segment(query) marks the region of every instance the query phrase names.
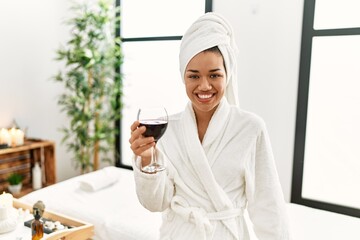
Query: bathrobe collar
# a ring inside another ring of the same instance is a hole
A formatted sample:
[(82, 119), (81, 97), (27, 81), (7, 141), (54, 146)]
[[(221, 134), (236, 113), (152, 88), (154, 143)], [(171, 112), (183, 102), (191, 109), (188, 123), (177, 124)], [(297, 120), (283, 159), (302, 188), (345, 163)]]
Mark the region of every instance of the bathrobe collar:
[[(190, 163), (185, 163), (191, 166), (196, 173), (212, 204), (215, 211), (225, 211), (233, 209), (233, 205), (229, 198), (222, 188), (218, 184), (211, 170), (211, 166), (220, 152), (221, 146), (221, 140), (224, 135), (227, 124), (229, 120), (230, 107), (225, 98), (223, 98), (220, 103), (211, 119), (202, 144), (200, 142), (198, 135), (196, 120), (194, 111), (192, 107), (191, 103), (188, 104), (181, 118), (185, 147), (188, 155)], [(229, 219), (231, 220), (222, 221), (224, 224), (236, 238), (238, 235), (235, 219)], [(205, 147), (207, 150), (205, 154)]]

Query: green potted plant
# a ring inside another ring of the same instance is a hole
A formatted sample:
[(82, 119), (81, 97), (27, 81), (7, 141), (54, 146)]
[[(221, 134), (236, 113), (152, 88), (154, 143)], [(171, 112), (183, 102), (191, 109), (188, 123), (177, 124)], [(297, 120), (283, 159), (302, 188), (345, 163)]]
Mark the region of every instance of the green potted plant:
[(8, 188), (11, 193), (16, 194), (20, 193), (22, 186), (23, 176), (21, 174), (14, 172), (15, 173), (11, 173), (7, 178), (7, 180), (9, 184)]
[(54, 77), (55, 81), (63, 83), (65, 87), (65, 93), (61, 95), (58, 103), (70, 119), (69, 126), (61, 128), (64, 135), (63, 141), (72, 154), (77, 168), (83, 173), (98, 169), (100, 160), (113, 162), (113, 158), (109, 158), (106, 153), (115, 148), (115, 135), (118, 130), (114, 123), (121, 118), (121, 106), (120, 97), (122, 93), (122, 78), (119, 70), (122, 63), (121, 44), (120, 38), (115, 36), (115, 30), (119, 25), (119, 9), (114, 7), (113, 1), (100, 0), (95, 4), (91, 1), (86, 1), (82, 5), (76, 4), (72, 9), (75, 16), (67, 22), (71, 27), (71, 37), (65, 46), (60, 48), (57, 52), (57, 60), (65, 63), (65, 67)]

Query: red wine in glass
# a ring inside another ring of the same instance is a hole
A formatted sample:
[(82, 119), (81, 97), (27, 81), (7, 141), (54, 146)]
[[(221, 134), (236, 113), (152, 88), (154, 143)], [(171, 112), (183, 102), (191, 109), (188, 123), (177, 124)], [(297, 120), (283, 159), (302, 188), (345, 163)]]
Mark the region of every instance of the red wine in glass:
[[(162, 107), (158, 107), (154, 108), (141, 108), (139, 109), (137, 118), (140, 123), (138, 127), (145, 126), (147, 130), (143, 134), (144, 137), (154, 137), (155, 143), (162, 137), (166, 130), (168, 123), (168, 115), (166, 109)], [(142, 171), (148, 173), (154, 173), (165, 170), (165, 167), (157, 162), (156, 155), (156, 144), (151, 150), (151, 162), (149, 165), (142, 167)]]
[(155, 140), (156, 143), (162, 136), (164, 134), (167, 127), (167, 121), (161, 120), (140, 120), (140, 124), (139, 127), (144, 126), (146, 127), (146, 130), (144, 134), (143, 135), (144, 137), (148, 137), (153, 136)]

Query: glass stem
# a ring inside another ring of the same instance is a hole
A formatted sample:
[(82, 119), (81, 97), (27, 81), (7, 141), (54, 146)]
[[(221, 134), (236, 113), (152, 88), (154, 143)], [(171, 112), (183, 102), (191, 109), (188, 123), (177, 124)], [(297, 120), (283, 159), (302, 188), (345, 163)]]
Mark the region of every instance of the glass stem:
[(155, 144), (152, 148), (151, 159), (151, 163), (152, 165), (156, 165), (157, 164), (156, 155), (156, 142)]

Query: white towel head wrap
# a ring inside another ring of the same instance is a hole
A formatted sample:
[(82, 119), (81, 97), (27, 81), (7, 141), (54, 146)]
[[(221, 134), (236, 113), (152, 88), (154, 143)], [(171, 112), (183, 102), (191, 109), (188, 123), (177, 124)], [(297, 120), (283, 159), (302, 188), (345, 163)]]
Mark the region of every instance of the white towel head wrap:
[(180, 49), (180, 54), (179, 58), (180, 62), (180, 70), (183, 81), (184, 81), (185, 69), (190, 60), (197, 54), (212, 47), (217, 46), (221, 52), (223, 57), (226, 70), (227, 80), (227, 86), (225, 91), (225, 95), (229, 103), (233, 105), (238, 105), (237, 80), (237, 61), (236, 57), (237, 49), (233, 32), (231, 25), (223, 17), (216, 13), (210, 12), (212, 13), (206, 13), (193, 23), (183, 36)]

